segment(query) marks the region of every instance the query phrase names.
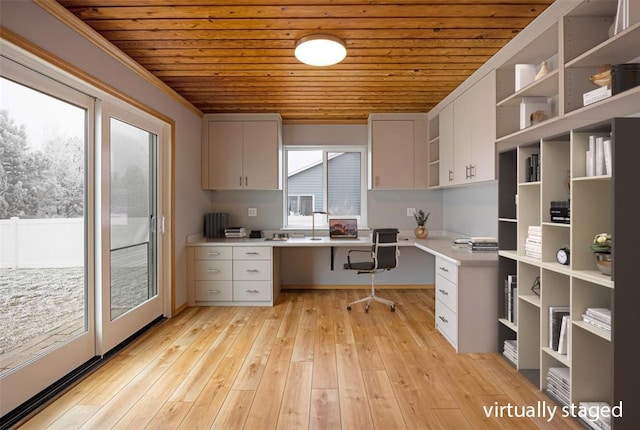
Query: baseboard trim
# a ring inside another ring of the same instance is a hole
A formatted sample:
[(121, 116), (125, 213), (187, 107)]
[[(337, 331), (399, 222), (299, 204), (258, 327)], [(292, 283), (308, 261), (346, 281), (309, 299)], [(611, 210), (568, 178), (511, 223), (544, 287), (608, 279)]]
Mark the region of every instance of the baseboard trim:
[[(336, 285), (330, 284), (332, 285), (281, 285), (282, 290), (357, 290), (370, 289), (370, 285), (366, 284), (346, 284)], [(375, 286), (376, 290), (394, 290), (407, 289), (411, 290), (434, 289), (436, 285), (432, 284), (384, 284)]]

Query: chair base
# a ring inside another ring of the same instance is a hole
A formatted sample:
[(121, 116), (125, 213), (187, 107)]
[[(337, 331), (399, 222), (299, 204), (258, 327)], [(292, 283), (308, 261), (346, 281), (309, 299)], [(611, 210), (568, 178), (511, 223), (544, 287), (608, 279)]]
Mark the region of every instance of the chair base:
[(394, 313), (396, 309), (393, 301), (376, 296), (375, 294), (372, 294), (367, 297), (357, 300), (351, 303), (347, 306), (347, 310), (350, 311), (353, 305), (363, 302), (366, 302), (365, 309), (365, 313), (368, 313), (369, 308), (372, 301), (377, 301), (386, 304), (390, 306), (390, 311)]

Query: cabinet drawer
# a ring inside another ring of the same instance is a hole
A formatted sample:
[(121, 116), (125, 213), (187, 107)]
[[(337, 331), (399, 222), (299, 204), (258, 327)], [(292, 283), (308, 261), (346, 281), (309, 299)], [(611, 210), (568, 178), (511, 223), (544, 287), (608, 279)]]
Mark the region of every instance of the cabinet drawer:
[(202, 281), (209, 280), (231, 280), (233, 272), (232, 269), (232, 264), (231, 260), (195, 260), (195, 270), (194, 279)]
[(435, 272), (440, 275), (449, 280), (455, 284), (457, 284), (457, 278), (458, 270), (457, 266), (453, 263), (447, 260), (437, 257), (436, 256), (435, 265)]
[(267, 301), (271, 300), (272, 292), (272, 285), (270, 281), (234, 281), (234, 288), (233, 295), (234, 301)]
[(436, 316), (435, 320), (437, 329), (444, 335), (453, 346), (457, 348), (457, 316), (446, 306), (440, 301), (436, 300)]
[(233, 247), (233, 260), (271, 260), (272, 248), (267, 246), (263, 247)]
[(195, 247), (195, 260), (223, 260), (225, 259), (230, 260), (232, 257), (232, 247), (200, 246)]
[(235, 260), (233, 266), (233, 279), (243, 281), (258, 280), (271, 281), (272, 266), (272, 262), (269, 260), (245, 261), (239, 261)]
[(232, 294), (233, 290), (231, 281), (195, 281), (195, 301), (232, 301)]
[(437, 273), (436, 278), (436, 299), (439, 300), (455, 313), (457, 314), (457, 285)]

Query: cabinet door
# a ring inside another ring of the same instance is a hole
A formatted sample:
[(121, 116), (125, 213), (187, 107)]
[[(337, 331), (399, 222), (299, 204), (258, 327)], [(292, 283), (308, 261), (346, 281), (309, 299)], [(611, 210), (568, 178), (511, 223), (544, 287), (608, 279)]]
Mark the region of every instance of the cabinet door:
[(264, 121), (245, 121), (243, 129), (243, 185), (244, 189), (258, 190), (273, 190), (278, 189), (278, 121), (266, 120)]
[(473, 181), (485, 181), (495, 179), (495, 151), (496, 129), (496, 113), (495, 106), (496, 102), (495, 77), (495, 72), (491, 72), (477, 83), (471, 88), (474, 112), (471, 117), (472, 128), (473, 132), (471, 136), (472, 147), (471, 150), (471, 159), (470, 163), (472, 166)]
[(475, 122), (474, 115), (476, 115), (474, 107), (473, 88), (471, 88), (466, 91), (453, 102), (454, 106), (454, 148), (453, 152), (454, 164), (454, 183), (459, 184), (463, 184), (471, 181), (472, 135), (476, 132), (473, 128)]
[(454, 103), (449, 103), (439, 114), (439, 154), (440, 160), (439, 165), (439, 186), (452, 185), (454, 180), (453, 152), (454, 144)]
[(243, 184), (242, 161), (242, 147), (243, 125), (242, 121), (210, 121), (208, 125), (209, 165), (209, 188), (218, 190), (229, 189), (241, 189)]
[(371, 134), (372, 146), (372, 189), (412, 189), (414, 185), (414, 120), (373, 120)]

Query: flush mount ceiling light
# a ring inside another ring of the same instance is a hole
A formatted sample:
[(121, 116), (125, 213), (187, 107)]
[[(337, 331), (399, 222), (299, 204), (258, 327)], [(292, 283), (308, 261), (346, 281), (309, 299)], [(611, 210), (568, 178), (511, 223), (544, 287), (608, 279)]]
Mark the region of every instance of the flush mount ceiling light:
[(346, 49), (344, 41), (337, 37), (331, 35), (321, 34), (312, 34), (301, 39), (296, 43), (295, 52), (295, 57), (303, 63), (314, 66), (328, 66), (336, 64), (342, 61), (346, 56)]

